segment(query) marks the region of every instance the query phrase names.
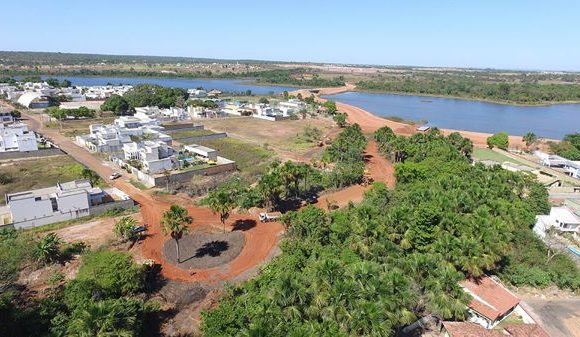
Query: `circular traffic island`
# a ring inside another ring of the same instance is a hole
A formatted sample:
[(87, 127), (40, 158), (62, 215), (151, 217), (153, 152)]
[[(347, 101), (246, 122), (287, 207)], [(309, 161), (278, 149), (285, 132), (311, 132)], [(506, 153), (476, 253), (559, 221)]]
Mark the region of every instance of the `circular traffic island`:
[(235, 231), (223, 233), (208, 232), (196, 230), (184, 236), (179, 240), (180, 256), (180, 263), (177, 262), (177, 256), (175, 240), (170, 239), (165, 242), (162, 250), (165, 260), (178, 267), (184, 269), (206, 269), (220, 266), (228, 263), (235, 259), (243, 249), (245, 242), (244, 234), (240, 231)]

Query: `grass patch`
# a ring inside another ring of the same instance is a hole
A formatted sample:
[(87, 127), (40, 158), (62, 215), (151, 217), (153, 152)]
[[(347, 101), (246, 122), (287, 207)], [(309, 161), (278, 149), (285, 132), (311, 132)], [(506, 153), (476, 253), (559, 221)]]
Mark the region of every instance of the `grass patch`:
[(64, 155), (54, 156), (37, 159), (38, 158), (0, 162), (0, 171), (11, 176), (11, 181), (6, 184), (0, 184), (0, 202), (5, 203), (5, 193), (12, 193), (54, 186), (59, 182), (65, 182), (83, 178), (82, 175), (83, 166), (68, 156)]
[(148, 190), (149, 188), (145, 185), (139, 181), (132, 179), (131, 178), (129, 182), (135, 187), (141, 190)]
[(485, 160), (490, 160), (498, 162), (500, 164), (504, 162), (509, 162), (520, 165), (523, 165), (523, 163), (516, 160), (501, 153), (492, 150), (487, 148), (475, 148), (473, 152), (473, 156), (476, 160), (480, 161)]
[(426, 124), (429, 122), (425, 120), (420, 120), (416, 121), (412, 120), (407, 120), (401, 117), (397, 116), (382, 116), (382, 118), (395, 122), (407, 124), (411, 125), (415, 125), (419, 124), (420, 125)]
[(89, 126), (92, 124), (113, 124), (114, 119), (118, 117), (111, 114), (104, 114), (103, 116), (92, 118), (83, 119), (75, 120), (64, 120), (61, 122), (55, 121), (51, 121), (45, 124), (46, 127), (53, 129), (62, 129), (61, 133), (68, 137), (74, 137), (78, 135), (87, 134), (89, 133)]
[(219, 155), (236, 162), (237, 167), (243, 175), (250, 179), (262, 174), (268, 164), (274, 156), (274, 152), (263, 147), (258, 146), (248, 142), (232, 138), (221, 138), (223, 139), (218, 139), (202, 141), (197, 142), (197, 144), (205, 146), (219, 150)]
[(214, 134), (215, 133), (209, 130), (186, 130), (184, 131), (173, 131), (168, 133), (172, 138), (178, 140), (184, 138)]

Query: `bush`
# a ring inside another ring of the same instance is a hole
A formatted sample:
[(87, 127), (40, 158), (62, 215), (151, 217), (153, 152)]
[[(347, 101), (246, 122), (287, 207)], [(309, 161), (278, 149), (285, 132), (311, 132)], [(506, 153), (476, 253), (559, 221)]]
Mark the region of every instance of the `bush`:
[(79, 282), (94, 282), (94, 286), (106, 297), (116, 297), (134, 294), (143, 288), (143, 280), (144, 274), (142, 268), (133, 262), (131, 256), (125, 253), (102, 250), (91, 252), (83, 256), (82, 264), (79, 270), (76, 280)]
[(487, 138), (487, 144), (490, 149), (496, 147), (504, 150), (508, 150), (507, 149), (509, 145), (509, 136), (506, 132), (495, 133), (494, 135)]

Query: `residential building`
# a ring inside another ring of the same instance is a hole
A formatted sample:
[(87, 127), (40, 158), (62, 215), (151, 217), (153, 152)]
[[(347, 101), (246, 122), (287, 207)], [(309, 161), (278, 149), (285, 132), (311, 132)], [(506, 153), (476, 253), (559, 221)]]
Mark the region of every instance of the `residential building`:
[(0, 112), (0, 123), (13, 123), (14, 121), (14, 119), (11, 112), (7, 111), (5, 112)]
[(34, 227), (101, 213), (111, 208), (127, 208), (133, 206), (133, 202), (126, 194), (115, 188), (104, 189), (92, 186), (88, 180), (76, 180), (71, 182), (59, 183), (53, 187), (8, 194), (6, 196), (6, 207), (3, 208), (4, 212), (9, 211), (10, 223), (17, 229), (21, 228)]
[(27, 125), (22, 123), (12, 124), (0, 123), (0, 152), (19, 152), (34, 151), (38, 150), (38, 146), (35, 133), (31, 131), (29, 131)]
[(94, 124), (89, 126), (90, 133), (87, 135), (76, 136), (76, 140), (78, 144), (94, 152), (106, 152), (104, 153), (118, 152), (123, 150), (123, 145), (134, 141), (145, 140), (158, 140), (170, 144), (172, 141), (172, 137), (164, 133), (164, 129), (160, 124), (158, 120), (151, 118), (143, 112), (135, 116), (122, 116), (116, 119), (112, 125)]
[(207, 147), (195, 144), (190, 144), (192, 145), (184, 145), (183, 150), (196, 155), (197, 157), (201, 157), (202, 159), (216, 161), (218, 160), (218, 151)]
[(497, 329), (486, 329), (474, 323), (468, 322), (442, 322), (444, 337), (549, 337), (546, 331), (540, 326), (536, 324), (502, 324), (501, 328)]
[(206, 90), (202, 89), (188, 89), (187, 91), (189, 96), (187, 97), (190, 99), (194, 99), (203, 98), (207, 97), (208, 93)]
[(298, 99), (290, 99), (287, 101), (279, 102), (276, 108), (282, 112), (283, 116), (289, 116), (297, 113), (302, 110), (306, 108), (306, 104), (300, 100)]
[(138, 161), (141, 167), (135, 167), (146, 173), (155, 174), (173, 170), (177, 164), (177, 160), (174, 154), (173, 148), (161, 141), (146, 141), (142, 142), (132, 142), (123, 145), (124, 159), (128, 162), (134, 160)]
[(520, 299), (492, 278), (488, 276), (484, 276), (476, 279), (472, 278), (464, 280), (460, 284), (467, 293), (472, 296), (472, 300), (468, 305), (468, 311), (470, 315), (469, 321), (478, 324), (486, 329), (491, 329), (498, 325), (499, 323), (514, 312), (521, 316), (524, 323), (534, 323), (533, 319), (519, 306)]
[(575, 236), (580, 235), (580, 217), (573, 212), (569, 207), (552, 207), (549, 215), (540, 215), (536, 216), (536, 223), (534, 227), (534, 232), (543, 239), (546, 235), (546, 233), (549, 229), (554, 228), (558, 230), (558, 231), (571, 233)]
[(580, 161), (575, 161), (569, 160), (563, 157), (556, 155), (547, 154), (540, 151), (535, 151), (534, 155), (538, 157), (543, 165), (551, 167), (559, 167), (564, 169), (566, 173), (572, 177), (580, 179)]

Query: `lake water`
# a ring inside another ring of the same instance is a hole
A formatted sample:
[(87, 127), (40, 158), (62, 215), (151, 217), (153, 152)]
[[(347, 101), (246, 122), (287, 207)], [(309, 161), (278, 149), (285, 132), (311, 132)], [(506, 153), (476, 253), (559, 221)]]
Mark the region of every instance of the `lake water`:
[[(192, 79), (170, 78), (142, 78), (120, 77), (86, 77), (64, 76), (47, 76), (56, 78), (60, 80), (66, 79), (70, 80), (73, 85), (84, 86), (98, 86), (110, 83), (115, 85), (120, 84), (134, 85), (139, 84), (155, 84), (168, 87), (176, 87), (186, 89), (193, 89), (198, 87), (202, 87), (207, 90), (216, 89), (226, 92), (245, 92), (250, 89), (253, 94), (263, 95), (272, 93), (277, 94), (287, 91), (297, 90), (299, 88), (280, 86), (269, 86), (255, 85), (246, 80), (214, 80)], [(46, 79), (47, 75), (41, 78)]]
[(530, 131), (541, 137), (556, 139), (560, 139), (566, 134), (580, 132), (580, 104), (563, 104), (544, 106), (516, 106), (466, 100), (442, 98), (359, 92), (348, 92), (324, 97), (364, 109), (379, 116), (397, 116), (407, 120), (419, 121), (424, 120), (428, 121), (429, 125), (443, 128), (494, 133), (504, 131), (513, 135), (524, 135)]

